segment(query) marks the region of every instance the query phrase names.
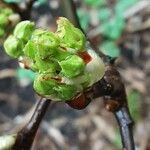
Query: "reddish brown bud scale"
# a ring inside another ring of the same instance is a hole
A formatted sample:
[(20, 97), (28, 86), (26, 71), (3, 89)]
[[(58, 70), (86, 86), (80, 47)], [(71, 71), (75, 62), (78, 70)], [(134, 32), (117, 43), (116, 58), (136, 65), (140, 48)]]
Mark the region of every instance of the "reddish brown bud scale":
[(92, 59), (92, 57), (86, 52), (78, 52), (78, 56), (79, 56), (83, 59), (86, 64), (88, 64)]
[(75, 109), (81, 110), (82, 109), (86, 108), (86, 107), (91, 101), (91, 99), (88, 99), (86, 98), (84, 93), (82, 93), (80, 94), (74, 98), (72, 98), (74, 99), (68, 102), (66, 102), (69, 106)]

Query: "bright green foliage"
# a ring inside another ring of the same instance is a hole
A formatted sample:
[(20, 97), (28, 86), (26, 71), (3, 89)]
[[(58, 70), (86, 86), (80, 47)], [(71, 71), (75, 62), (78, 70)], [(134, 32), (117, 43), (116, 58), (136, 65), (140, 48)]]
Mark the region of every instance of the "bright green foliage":
[(128, 103), (129, 109), (131, 113), (131, 114), (136, 122), (137, 121), (139, 120), (141, 116), (140, 111), (140, 104), (141, 106), (140, 99), (140, 94), (137, 90), (133, 90), (129, 92), (128, 97)]
[(114, 42), (110, 41), (105, 41), (107, 42), (103, 42), (100, 47), (100, 49), (104, 54), (113, 58), (118, 57), (120, 55), (120, 51), (116, 44)]
[(106, 0), (84, 0), (84, 1), (87, 5), (95, 7), (99, 7), (105, 5), (106, 4)]
[(64, 60), (68, 58), (66, 57), (69, 57), (71, 55), (69, 51), (67, 51), (61, 48), (58, 48), (55, 52), (55, 54), (53, 55), (57, 62), (63, 61)]
[(71, 78), (72, 78), (78, 75), (84, 70), (85, 64), (83, 60), (84, 59), (82, 59), (78, 56), (77, 55), (73, 55), (67, 58), (67, 59), (62, 61), (59, 63), (61, 68), (62, 68), (62, 72), (66, 77)]
[(34, 25), (35, 26), (33, 22), (27, 21), (22, 21), (24, 22), (19, 23), (16, 27), (14, 31), (14, 36), (19, 39), (24, 40), (22, 41), (27, 42), (30, 38), (34, 29)]
[(73, 50), (83, 51), (85, 46), (85, 40), (86, 40), (84, 35), (81, 30), (78, 30), (80, 29), (74, 27), (66, 18), (61, 18), (63, 19), (58, 19), (57, 23), (58, 23), (57, 35), (61, 38), (61, 43), (62, 47), (67, 47), (75, 49)]
[[(13, 57), (18, 58), (23, 62), (26, 62), (27, 67), (36, 72), (38, 74), (35, 78), (33, 87), (38, 94), (44, 97), (52, 98), (50, 99), (55, 100), (61, 100), (66, 101), (70, 100), (82, 90), (88, 87), (94, 81), (98, 81), (90, 78), (93, 72), (89, 72), (96, 69), (90, 67), (86, 68), (86, 64), (84, 60), (80, 55), (84, 52), (86, 55), (85, 38), (83, 33), (78, 29), (73, 26), (66, 18), (60, 17), (58, 21), (57, 20), (58, 25), (58, 29), (55, 33), (51, 32), (41, 29), (35, 29), (34, 23), (29, 21), (23, 21), (18, 24), (13, 32), (14, 34), (9, 36), (5, 42), (4, 45), (7, 54)], [(101, 59), (96, 58), (98, 62), (94, 61), (95, 65), (99, 64), (97, 68), (103, 67), (104, 63), (100, 63)], [(104, 70), (100, 73), (104, 74)]]
[(56, 92), (57, 90), (57, 93), (60, 98), (60, 99), (64, 100), (72, 98), (76, 95), (77, 90), (75, 86), (74, 85), (70, 85), (60, 84), (59, 86), (55, 87), (54, 88)]
[(54, 94), (55, 92), (54, 87), (57, 86), (58, 86), (55, 80), (51, 78), (53, 77), (49, 74), (45, 74), (43, 73), (41, 74), (40, 74), (35, 78), (34, 85), (33, 85), (35, 90), (38, 94), (43, 96), (43, 95), (47, 96), (46, 95)]
[(31, 41), (33, 41), (33, 44), (34, 42), (36, 46), (37, 44), (37, 49), (34, 50), (37, 51), (38, 57), (41, 57), (39, 58), (44, 59), (49, 56), (54, 54), (56, 49), (58, 49), (59, 45), (59, 40), (58, 38), (54, 33), (50, 32), (46, 32), (42, 34), (37, 36), (38, 37), (34, 37)]
[(31, 59), (35, 59), (36, 48), (36, 44), (30, 40), (29, 40), (27, 44), (25, 46), (23, 50), (24, 54)]
[(56, 61), (52, 61), (51, 59), (44, 59), (46, 60), (40, 59), (36, 54), (35, 61), (35, 65), (40, 72), (46, 72), (55, 73), (57, 68), (58, 71), (59, 69), (59, 67)]

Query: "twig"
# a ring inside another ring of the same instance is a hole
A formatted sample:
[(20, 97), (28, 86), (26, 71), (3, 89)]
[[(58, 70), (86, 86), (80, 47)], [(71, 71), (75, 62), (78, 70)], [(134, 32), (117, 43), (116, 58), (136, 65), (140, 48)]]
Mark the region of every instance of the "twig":
[(76, 13), (76, 8), (74, 2), (71, 0), (62, 0), (60, 1), (61, 5), (61, 6), (63, 10), (63, 15), (71, 21), (75, 26), (79, 28), (84, 32), (80, 25), (77, 14)]
[(18, 132), (15, 144), (13, 148), (15, 150), (29, 150), (31, 147), (35, 137), (37, 131), (41, 121), (42, 121), (43, 118), (49, 105), (51, 101), (52, 100), (50, 100), (43, 98), (38, 102), (38, 103), (34, 112), (34, 113), (31, 118), (29, 122), (22, 130)]
[(134, 150), (135, 148), (132, 129), (133, 123), (133, 122), (130, 116), (129, 115), (128, 108), (126, 107), (122, 107), (121, 109), (114, 113), (119, 125), (120, 129), (120, 131), (122, 139), (123, 146), (125, 150)]

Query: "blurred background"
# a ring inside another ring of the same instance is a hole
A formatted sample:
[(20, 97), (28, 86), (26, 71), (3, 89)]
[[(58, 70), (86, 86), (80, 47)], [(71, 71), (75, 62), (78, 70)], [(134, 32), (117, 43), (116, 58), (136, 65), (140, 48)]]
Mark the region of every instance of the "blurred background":
[[(138, 150), (150, 150), (150, 67), (150, 0), (74, 0), (77, 8), (77, 13), (80, 20), (80, 23), (87, 36), (92, 42), (96, 49), (112, 57), (118, 57), (116, 65), (123, 78), (125, 84), (128, 97), (128, 102), (131, 113), (135, 122), (134, 129), (134, 135)], [(115, 119), (113, 115), (105, 110), (102, 99), (99, 98), (92, 101), (86, 109), (80, 111), (72, 109), (67, 105), (63, 103), (52, 103), (38, 131), (32, 150), (79, 150), (83, 149), (88, 150), (121, 150), (121, 142), (118, 127)], [(33, 111), (35, 103), (39, 97), (33, 92), (32, 83), (35, 76), (33, 72), (25, 70), (20, 68), (16, 60), (12, 59), (5, 54), (2, 45), (0, 45), (0, 135), (17, 131), (28, 121)], [(56, 26), (55, 21), (59, 16), (63, 16), (65, 11), (68, 9), (64, 7), (63, 0), (40, 0), (35, 3), (32, 13), (32, 18), (36, 23), (38, 27), (42, 27), (55, 32)], [(7, 2), (14, 1), (19, 2), (19, 0), (6, 0)]]

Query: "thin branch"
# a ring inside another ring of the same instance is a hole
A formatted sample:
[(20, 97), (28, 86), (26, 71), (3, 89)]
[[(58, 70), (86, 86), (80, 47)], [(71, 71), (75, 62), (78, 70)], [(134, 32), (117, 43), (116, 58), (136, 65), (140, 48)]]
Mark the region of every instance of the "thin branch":
[(127, 107), (122, 107), (121, 109), (115, 112), (114, 113), (120, 128), (121, 138), (122, 136), (122, 141), (124, 149), (125, 150), (134, 150), (135, 148), (135, 146), (133, 136), (133, 131), (132, 126), (133, 128), (133, 122), (130, 115), (129, 111)]
[(71, 21), (76, 27), (80, 29), (84, 32), (83, 29), (82, 29), (78, 19), (78, 17), (76, 13), (76, 7), (73, 1), (71, 0), (60, 0), (60, 3), (63, 11), (63, 15)]
[(15, 144), (13, 148), (15, 150), (29, 150), (31, 147), (35, 137), (37, 131), (41, 121), (42, 121), (43, 118), (49, 105), (51, 101), (52, 100), (50, 100), (43, 98), (38, 102), (38, 103), (35, 110), (33, 115), (32, 116), (30, 120), (27, 124), (22, 130), (18, 132)]

